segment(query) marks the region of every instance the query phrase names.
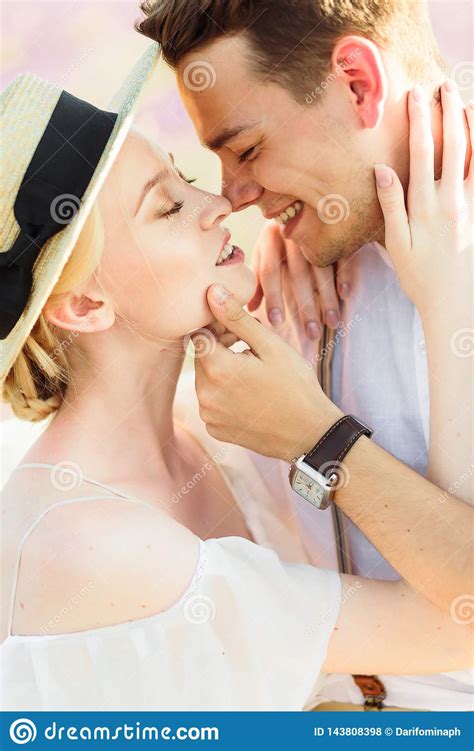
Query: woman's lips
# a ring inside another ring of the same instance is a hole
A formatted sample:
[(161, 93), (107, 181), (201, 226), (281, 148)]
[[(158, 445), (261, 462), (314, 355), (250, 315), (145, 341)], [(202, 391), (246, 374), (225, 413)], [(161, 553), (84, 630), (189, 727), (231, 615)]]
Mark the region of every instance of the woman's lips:
[(243, 263), (245, 260), (245, 254), (243, 250), (239, 247), (234, 245), (233, 247), (233, 251), (232, 255), (223, 262), (218, 264), (218, 268)]
[(280, 226), (281, 234), (285, 239), (289, 239), (295, 228), (300, 221), (301, 217), (305, 210), (306, 204), (303, 204), (302, 209), (292, 218), (285, 224)]

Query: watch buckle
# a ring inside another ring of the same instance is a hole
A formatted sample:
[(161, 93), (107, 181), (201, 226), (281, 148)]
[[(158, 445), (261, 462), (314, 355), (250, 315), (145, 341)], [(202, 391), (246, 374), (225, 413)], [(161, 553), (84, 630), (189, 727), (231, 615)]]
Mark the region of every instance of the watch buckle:
[(332, 472), (327, 479), (328, 484), (332, 487), (338, 483), (339, 477), (337, 473), (336, 472)]

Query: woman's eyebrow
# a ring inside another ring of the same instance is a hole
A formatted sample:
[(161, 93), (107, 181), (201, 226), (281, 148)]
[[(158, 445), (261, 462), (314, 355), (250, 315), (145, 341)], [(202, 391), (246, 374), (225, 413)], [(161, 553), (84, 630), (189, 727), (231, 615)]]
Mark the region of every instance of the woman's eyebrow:
[(134, 216), (136, 216), (146, 196), (151, 189), (160, 182), (169, 174), (169, 170), (167, 167), (163, 167), (158, 173), (145, 183), (141, 194), (135, 211)]

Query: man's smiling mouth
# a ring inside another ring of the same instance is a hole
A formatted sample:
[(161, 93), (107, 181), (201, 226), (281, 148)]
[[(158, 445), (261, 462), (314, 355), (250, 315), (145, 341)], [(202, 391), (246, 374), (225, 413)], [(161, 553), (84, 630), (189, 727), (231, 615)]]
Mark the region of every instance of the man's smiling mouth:
[(284, 225), (293, 218), (301, 211), (303, 207), (303, 203), (297, 199), (293, 204), (290, 205), (284, 210), (274, 217), (276, 223), (280, 225)]

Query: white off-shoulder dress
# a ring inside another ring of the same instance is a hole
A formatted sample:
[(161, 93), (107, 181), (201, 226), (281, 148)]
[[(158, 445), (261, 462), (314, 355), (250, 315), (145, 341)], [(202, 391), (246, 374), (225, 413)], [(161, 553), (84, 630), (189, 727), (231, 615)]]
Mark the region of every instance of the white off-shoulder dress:
[[(255, 543), (237, 536), (200, 540), (199, 560), (191, 582), (177, 603), (167, 610), (138, 620), (83, 631), (60, 634), (19, 635), (11, 633), (16, 584), (24, 545), (30, 533), (55, 505), (118, 498), (134, 503), (144, 503), (118, 490), (79, 476), (63, 488), (57, 480), (58, 499), (44, 503), (34, 495), (35, 473), (57, 471), (49, 465), (19, 465), (15, 471), (31, 473), (32, 501), (18, 515), (18, 521), (5, 544), (3, 559), (9, 573), (10, 591), (7, 637), (1, 645), (1, 710), (157, 710), (303, 710), (314, 706), (323, 677), (320, 672), (340, 606), (341, 581), (337, 572), (311, 566), (286, 495), (279, 499), (270, 494), (248, 453), (239, 447), (218, 443), (206, 433), (187, 390), (187, 397), (178, 407), (177, 416), (216, 461), (242, 512)], [(74, 467), (66, 469), (60, 478), (75, 477)]]

